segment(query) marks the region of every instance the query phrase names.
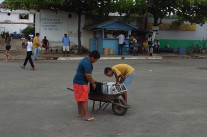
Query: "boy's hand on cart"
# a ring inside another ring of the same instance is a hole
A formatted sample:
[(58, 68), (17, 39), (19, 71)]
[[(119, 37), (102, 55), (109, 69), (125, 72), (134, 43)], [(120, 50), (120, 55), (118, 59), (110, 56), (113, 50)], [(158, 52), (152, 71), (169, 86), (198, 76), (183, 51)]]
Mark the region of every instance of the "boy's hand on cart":
[(95, 90), (96, 86), (95, 82), (94, 84), (92, 84), (93, 89)]
[(120, 85), (120, 83), (118, 82), (116, 82), (116, 85)]

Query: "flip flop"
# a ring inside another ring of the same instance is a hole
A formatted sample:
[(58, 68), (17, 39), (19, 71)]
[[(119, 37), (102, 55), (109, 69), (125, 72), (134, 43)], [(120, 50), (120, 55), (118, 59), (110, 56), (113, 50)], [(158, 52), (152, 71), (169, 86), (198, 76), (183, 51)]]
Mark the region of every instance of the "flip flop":
[(91, 122), (97, 120), (93, 117), (91, 117), (87, 119), (83, 119), (86, 121), (87, 121)]

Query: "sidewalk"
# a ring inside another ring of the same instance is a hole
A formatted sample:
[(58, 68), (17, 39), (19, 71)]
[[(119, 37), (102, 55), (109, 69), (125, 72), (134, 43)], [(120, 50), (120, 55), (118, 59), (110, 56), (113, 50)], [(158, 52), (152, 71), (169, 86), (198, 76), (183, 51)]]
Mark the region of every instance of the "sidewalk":
[[(140, 54), (136, 55), (138, 56), (126, 55), (109, 55), (101, 56), (101, 60), (116, 60), (121, 59), (142, 60), (152, 60), (171, 59), (191, 59), (189, 58), (198, 59), (205, 59), (207, 58), (207, 54), (199, 54), (183, 55), (179, 55), (175, 53), (163, 53), (159, 54), (153, 54), (153, 56), (144, 56)], [(69, 57), (63, 57), (63, 56), (61, 51), (58, 51), (57, 55), (55, 51), (54, 50), (51, 54), (51, 51), (45, 54), (43, 50), (41, 50), (38, 59), (41, 60), (58, 60), (62, 61), (73, 60), (79, 60), (88, 55), (86, 54), (79, 55), (75, 54), (69, 54)], [(17, 60), (24, 60), (26, 56), (26, 51), (25, 49), (21, 47), (21, 40), (17, 39), (13, 39), (11, 42), (12, 47), (9, 53), (16, 58), (14, 59)], [(1, 61), (5, 60), (5, 56), (4, 52), (5, 52), (3, 45), (3, 39), (0, 39), (0, 59)]]

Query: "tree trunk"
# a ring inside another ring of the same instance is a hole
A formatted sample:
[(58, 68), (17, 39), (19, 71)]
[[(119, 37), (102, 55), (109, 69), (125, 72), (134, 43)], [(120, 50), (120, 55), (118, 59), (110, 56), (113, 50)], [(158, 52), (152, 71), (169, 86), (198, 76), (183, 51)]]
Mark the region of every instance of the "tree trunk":
[(145, 28), (147, 31), (148, 21), (148, 13), (146, 13), (145, 22)]
[(156, 36), (156, 34), (159, 29), (158, 22), (158, 18), (156, 17), (154, 17), (154, 21), (152, 30), (153, 30), (152, 39), (153, 43)]
[(78, 13), (78, 44), (79, 50), (79, 54), (82, 54), (82, 50), (81, 41), (81, 13)]

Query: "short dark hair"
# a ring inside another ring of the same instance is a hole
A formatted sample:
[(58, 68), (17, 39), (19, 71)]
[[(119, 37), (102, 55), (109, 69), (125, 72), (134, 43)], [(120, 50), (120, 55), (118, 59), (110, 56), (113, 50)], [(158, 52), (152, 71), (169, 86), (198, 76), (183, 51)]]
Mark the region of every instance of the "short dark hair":
[(36, 33), (36, 36), (39, 36), (40, 34), (41, 33)]
[(109, 67), (106, 67), (104, 70), (104, 74), (106, 74), (111, 70), (113, 69)]
[(29, 36), (25, 39), (30, 40), (31, 40), (31, 36), (30, 38)]
[(89, 57), (93, 57), (95, 59), (99, 59), (100, 57), (100, 55), (98, 51), (96, 50), (93, 51), (89, 53)]

